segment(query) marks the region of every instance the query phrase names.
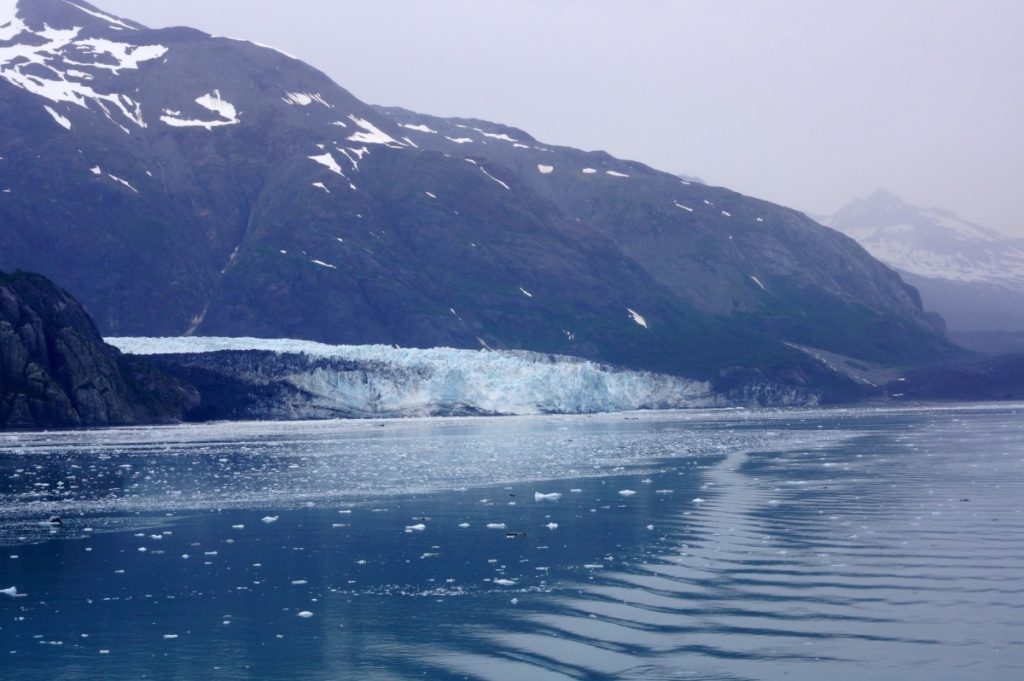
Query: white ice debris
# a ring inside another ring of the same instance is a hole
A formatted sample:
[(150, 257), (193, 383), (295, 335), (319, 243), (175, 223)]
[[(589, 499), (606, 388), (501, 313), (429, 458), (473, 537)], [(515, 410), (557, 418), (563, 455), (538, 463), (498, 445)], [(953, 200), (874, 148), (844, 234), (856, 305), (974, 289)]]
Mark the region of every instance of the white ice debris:
[(219, 115), (220, 119), (211, 121), (180, 118), (180, 112), (165, 108), (160, 120), (171, 127), (201, 127), (211, 131), (214, 127), (234, 125), (240, 123), (238, 111), (235, 106), (223, 99), (219, 90), (215, 90), (211, 93), (208, 93), (197, 98), (195, 102), (204, 108)]
[(300, 611), (297, 615), (298, 617), (303, 618), (309, 618), (313, 617), (313, 613), (309, 611)]
[(312, 186), (320, 189), (329, 194), (330, 194), (330, 191), (323, 182), (313, 182)]
[(587, 167), (589, 168), (583, 168), (582, 171), (583, 174), (595, 174), (598, 172), (596, 169)]
[(732, 217), (731, 213), (727, 212), (729, 211), (722, 210), (721, 213), (723, 216), (728, 217)]
[(648, 324), (644, 316), (641, 315), (637, 312), (631, 308), (627, 308), (627, 312), (628, 312), (632, 320), (638, 325), (644, 328), (648, 328)]
[(334, 270), (338, 268), (333, 265), (323, 261), (316, 259), (312, 259), (311, 262), (312, 263), (322, 267)]
[(693, 503), (697, 504), (701, 504), (705, 503), (706, 500), (702, 498), (698, 497), (692, 500)]
[(764, 285), (763, 284), (756, 276), (750, 275), (750, 277), (756, 285), (757, 284), (762, 290), (766, 290)]
[(506, 523), (489, 523), (486, 525), (487, 529), (502, 530), (506, 529)]
[(16, 597), (19, 595), (15, 586), (10, 587), (5, 589), (0, 590), (0, 594), (2, 594), (11, 597)]
[[(329, 362), (315, 371), (292, 373), (287, 381), (319, 402), (341, 411), (353, 411), (367, 415), (416, 416), (442, 412), (452, 404), (498, 414), (585, 413), (642, 409), (704, 407), (717, 405), (718, 399), (708, 383), (646, 372), (625, 371), (578, 359), (519, 351), (481, 351), (444, 348), (420, 349), (380, 345), (334, 346), (307, 341), (245, 338), (175, 337), (171, 338), (107, 338), (109, 342), (128, 354), (181, 354), (239, 350), (265, 351), (341, 360), (342, 366), (332, 367)], [(463, 320), (456, 310), (448, 310), (454, 320)]]
[(519, 287), (519, 291), (525, 296), (528, 298), (532, 298), (534, 297), (532, 293), (524, 288), (523, 287)]
[(492, 580), (493, 584), (501, 586), (514, 586), (517, 581), (503, 578), (497, 578)]
[(308, 158), (322, 165), (340, 176), (344, 176), (344, 174), (341, 167), (330, 152), (326, 152), (322, 155), (310, 156)]
[(618, 494), (622, 496), (627, 497), (632, 496), (636, 494), (636, 491), (628, 489), (624, 489), (619, 491)]
[(547, 493), (535, 492), (534, 497), (535, 501), (539, 502), (546, 501), (555, 501), (559, 500), (562, 496), (562, 494), (557, 492)]
[(292, 92), (287, 92), (285, 96), (281, 99), (286, 103), (305, 107), (315, 103), (319, 104), (327, 108), (333, 108), (333, 106), (323, 99), (322, 95), (318, 93)]
[(58, 124), (68, 130), (70, 130), (72, 126), (71, 121), (57, 112), (49, 106), (44, 105), (44, 108)]
[(405, 527), (405, 532), (408, 533), (417, 532), (421, 532), (426, 530), (426, 525), (422, 523), (416, 523), (418, 524), (410, 525)]
[(403, 127), (415, 131), (426, 133), (437, 134), (437, 131), (432, 129), (428, 126), (424, 124), (403, 124), (402, 128)]
[(470, 523), (467, 522), (463, 522), (458, 525), (459, 528), (465, 529), (470, 527)]
[(619, 171), (607, 170), (606, 174), (613, 177), (626, 178), (630, 176), (624, 173), (618, 172)]
[(391, 137), (368, 121), (350, 114), (349, 119), (363, 130), (348, 137), (349, 141), (369, 144), (378, 144), (401, 148), (405, 145)]
[(269, 524), (272, 523), (277, 522), (279, 518), (279, 516), (266, 516), (262, 518), (262, 522)]
[(537, 164), (538, 171), (542, 174), (551, 174), (554, 170), (554, 166), (541, 164)]
[(437, 198), (436, 195), (431, 192), (425, 192), (426, 196), (427, 196), (432, 199), (436, 199)]
[(550, 530), (554, 530), (558, 528), (559, 527), (558, 523), (552, 522), (550, 522), (544, 526)]
[(688, 212), (693, 212), (693, 208), (690, 207), (680, 203), (676, 200), (674, 203), (676, 207), (677, 207)]

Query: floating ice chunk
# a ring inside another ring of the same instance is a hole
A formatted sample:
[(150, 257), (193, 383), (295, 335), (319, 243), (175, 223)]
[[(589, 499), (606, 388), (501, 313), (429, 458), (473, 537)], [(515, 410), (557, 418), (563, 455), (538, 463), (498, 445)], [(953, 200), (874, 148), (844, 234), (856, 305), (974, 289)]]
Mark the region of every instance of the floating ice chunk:
[(653, 524), (648, 524), (646, 527), (646, 529), (650, 531), (655, 529)]
[(534, 298), (533, 294), (524, 288), (523, 287), (519, 287), (520, 292), (522, 292), (524, 296), (528, 297), (529, 298)]
[(750, 275), (750, 277), (754, 282), (756, 284), (763, 290), (767, 290), (763, 284), (756, 276)]
[(644, 328), (649, 328), (646, 319), (641, 315), (632, 309), (631, 308), (627, 308), (628, 313), (634, 322), (638, 325)]
[(688, 212), (692, 213), (694, 209), (690, 207), (680, 203), (676, 200), (674, 203), (676, 207), (677, 207)]
[(554, 166), (541, 164), (537, 164), (538, 171), (542, 174), (551, 174), (554, 170)]
[(420, 132), (434, 134), (438, 132), (432, 129), (428, 126), (424, 124), (402, 124), (404, 128)]
[(723, 216), (728, 217), (732, 217), (730, 212), (723, 210), (722, 209), (721, 213)]
[(562, 496), (562, 494), (557, 492), (549, 493), (545, 493), (535, 492), (534, 497), (535, 501), (539, 502), (544, 501), (555, 501), (559, 500)]
[(706, 502), (706, 500), (702, 498), (698, 497), (692, 500), (693, 503), (698, 504), (702, 504)]
[(266, 516), (262, 518), (262, 522), (269, 524), (272, 523), (277, 522), (279, 518), (279, 516)]
[(15, 586), (13, 586), (8, 588), (0, 590), (0, 594), (2, 594), (11, 597), (16, 597), (19, 595)]
[(330, 190), (326, 187), (324, 183), (320, 182), (315, 182), (311, 184), (313, 187), (318, 188), (329, 194), (330, 194)]
[(497, 579), (493, 579), (491, 583), (501, 586), (514, 586), (517, 581), (503, 578), (499, 578)]
[(571, 494), (572, 493), (581, 493), (582, 491), (582, 489), (578, 488), (573, 488), (569, 490)]
[(297, 615), (298, 617), (303, 618), (309, 618), (313, 617), (313, 613), (309, 611), (300, 611)]
[(763, 222), (764, 222), (764, 219), (762, 217), (758, 217), (757, 216), (756, 221), (760, 223)]
[(583, 174), (595, 174), (598, 172), (596, 169), (587, 167), (589, 168), (583, 168), (582, 171)]
[(426, 525), (422, 523), (411, 525), (405, 527), (405, 532), (408, 533), (417, 532), (421, 532), (426, 530)]
[(436, 195), (430, 192), (425, 192), (425, 193), (428, 197), (432, 199), (436, 199), (437, 198)]
[(44, 105), (44, 108), (56, 122), (67, 130), (70, 130), (72, 126), (70, 120), (58, 113), (53, 109), (50, 106)]
[(674, 493), (674, 490), (670, 489), (661, 489), (654, 492), (657, 494), (665, 495)]
[(554, 530), (558, 528), (559, 527), (558, 523), (553, 522), (549, 522), (545, 527), (546, 527), (550, 530)]
[(308, 584), (308, 580), (292, 580), (290, 585), (296, 585), (296, 586), (300, 585), (304, 585)]
[(606, 174), (613, 177), (626, 178), (630, 175), (619, 172), (611, 170), (607, 170)]
[(778, 500), (772, 499), (767, 502), (769, 506), (776, 506), (780, 505), (781, 502)]
[(506, 529), (506, 523), (489, 523), (485, 526), (489, 529), (502, 530)]
[(466, 522), (465, 522), (458, 524), (458, 527), (464, 529), (470, 527), (470, 523)]
[(102, 174), (102, 170), (100, 166), (96, 166), (90, 169), (91, 173), (98, 176)]
[(627, 489), (619, 490), (618, 494), (622, 496), (627, 497), (632, 496), (636, 494), (636, 491)]
[(169, 640), (173, 640), (179, 638), (179, 634), (164, 634), (162, 639)]
[(590, 569), (603, 569), (604, 566), (601, 564), (584, 564), (583, 568)]
[(330, 269), (335, 270), (338, 268), (333, 265), (317, 259), (312, 259), (310, 262), (319, 266)]

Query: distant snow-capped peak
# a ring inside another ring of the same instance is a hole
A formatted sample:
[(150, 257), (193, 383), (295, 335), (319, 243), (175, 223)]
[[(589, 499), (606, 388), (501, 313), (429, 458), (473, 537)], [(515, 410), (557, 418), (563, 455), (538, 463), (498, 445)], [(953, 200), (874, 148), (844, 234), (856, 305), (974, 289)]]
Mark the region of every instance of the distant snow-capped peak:
[(854, 200), (821, 222), (856, 240), (875, 257), (899, 270), (925, 277), (967, 282), (987, 283), (1024, 289), (1024, 240), (1010, 238), (998, 232), (962, 219), (950, 212), (939, 208), (926, 208), (910, 205), (890, 192), (879, 190), (867, 198)]

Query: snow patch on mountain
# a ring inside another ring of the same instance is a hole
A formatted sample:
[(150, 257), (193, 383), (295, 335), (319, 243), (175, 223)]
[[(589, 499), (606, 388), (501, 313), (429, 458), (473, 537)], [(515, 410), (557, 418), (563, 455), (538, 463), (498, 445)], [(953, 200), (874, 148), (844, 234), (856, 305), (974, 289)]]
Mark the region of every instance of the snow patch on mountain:
[(325, 100), (320, 93), (288, 92), (282, 99), (285, 103), (304, 107), (316, 103), (328, 108), (335, 108)]
[(307, 369), (281, 377), (323, 407), (363, 415), (417, 416), (456, 411), (501, 414), (586, 413), (656, 408), (712, 407), (719, 402), (708, 383), (647, 372), (625, 371), (579, 359), (526, 352), (457, 350), (448, 348), (416, 349), (380, 345), (362, 346), (333, 346), (308, 341), (242, 338), (182, 337), (174, 338), (110, 338), (106, 341), (130, 355), (198, 354), (225, 351), (263, 351), (326, 360), (309, 364)]
[(377, 144), (384, 145), (395, 148), (405, 148), (404, 144), (396, 140), (370, 122), (351, 114), (348, 118), (362, 130), (348, 137), (349, 141), (357, 142), (367, 144)]
[(239, 124), (240, 120), (236, 107), (222, 98), (219, 90), (214, 90), (212, 93), (208, 93), (197, 98), (195, 102), (209, 111), (217, 114), (222, 118), (212, 121), (180, 118), (181, 112), (165, 109), (160, 120), (171, 127), (201, 127), (211, 131), (214, 127), (219, 127)]
[(881, 190), (866, 199), (855, 200), (822, 222), (856, 240), (876, 258), (897, 269), (924, 277), (964, 282), (991, 284), (1024, 290), (1024, 240), (1009, 238), (995, 231), (964, 220), (949, 212), (938, 208), (924, 208), (908, 204), (894, 195)]

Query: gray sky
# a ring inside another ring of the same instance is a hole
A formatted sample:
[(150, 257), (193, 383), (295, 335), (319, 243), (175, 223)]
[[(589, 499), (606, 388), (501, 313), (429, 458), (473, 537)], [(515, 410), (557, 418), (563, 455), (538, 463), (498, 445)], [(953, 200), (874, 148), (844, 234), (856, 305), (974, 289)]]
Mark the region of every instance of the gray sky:
[(154, 26), (184, 25), (273, 45), (315, 65), (366, 102), (398, 105), (436, 115), (473, 116), (515, 125), (547, 142), (607, 151), (818, 214), (830, 213), (850, 199), (884, 186), (916, 204), (949, 208), (963, 218), (1024, 237), (1024, 1), (1012, 0), (149, 0), (93, 0), (100, 8)]

